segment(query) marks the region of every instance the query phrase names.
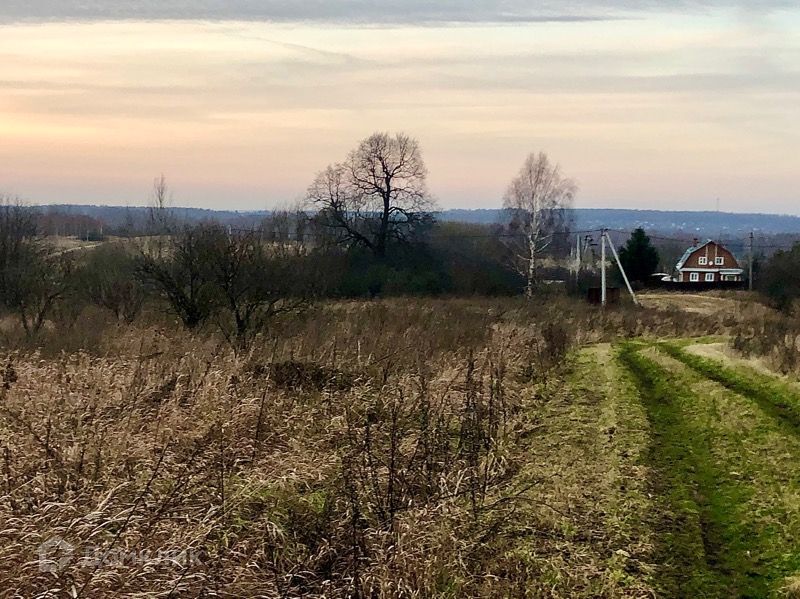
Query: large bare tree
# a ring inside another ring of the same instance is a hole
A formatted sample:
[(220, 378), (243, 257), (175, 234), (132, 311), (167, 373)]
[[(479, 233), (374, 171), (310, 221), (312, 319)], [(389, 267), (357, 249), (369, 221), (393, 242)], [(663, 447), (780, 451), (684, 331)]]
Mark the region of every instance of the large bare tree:
[(318, 221), (332, 232), (334, 240), (343, 244), (365, 247), (379, 257), (385, 256), (390, 243), (408, 240), (422, 225), (431, 221), (434, 205), (426, 186), (427, 170), (424, 163), (418, 141), (404, 134), (375, 133), (363, 141), (352, 151), (344, 162), (330, 166), (318, 174), (307, 193), (307, 199), (318, 211)]
[(510, 219), (509, 228), (512, 234), (509, 238), (515, 266), (526, 280), (526, 297), (532, 297), (538, 280), (539, 265), (542, 254), (551, 246), (555, 234), (564, 230), (568, 222), (569, 214), (577, 187), (574, 181), (563, 176), (559, 164), (553, 164), (545, 153), (531, 153), (526, 159), (518, 174), (512, 181), (505, 195), (504, 206)]

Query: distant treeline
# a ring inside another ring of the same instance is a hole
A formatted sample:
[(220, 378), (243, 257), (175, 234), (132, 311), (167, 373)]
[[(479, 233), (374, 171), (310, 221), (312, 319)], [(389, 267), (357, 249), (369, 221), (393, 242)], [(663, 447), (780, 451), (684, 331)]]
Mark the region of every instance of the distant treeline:
[[(744, 238), (752, 231), (759, 235), (800, 235), (800, 216), (764, 214), (744, 214), (717, 212), (669, 211), (617, 209), (587, 209), (575, 208), (572, 212), (575, 230), (588, 230), (606, 227), (628, 231), (641, 227), (648, 231), (686, 239), (696, 236), (703, 238), (723, 239)], [(50, 222), (42, 229), (50, 234), (84, 235), (102, 227), (107, 234), (134, 234), (146, 225), (149, 208), (84, 205), (46, 205), (40, 207), (41, 213)], [(255, 227), (271, 211), (234, 211), (193, 208), (172, 208), (176, 216), (188, 222), (212, 221), (241, 228)], [(443, 222), (491, 225), (503, 221), (503, 209), (452, 209), (439, 212), (436, 219)]]
[[(576, 208), (573, 211), (576, 229), (585, 230), (607, 227), (628, 230), (640, 228), (650, 231), (687, 236), (696, 235), (715, 239), (747, 235), (751, 232), (766, 234), (800, 234), (800, 216), (764, 214), (757, 213), (747, 214), (704, 211), (673, 211), (618, 209), (598, 209)], [(503, 210), (489, 209), (466, 210), (458, 209), (443, 211), (440, 215), (441, 220), (484, 224), (497, 222)]]
[[(280, 316), (302, 312), (317, 300), (387, 296), (495, 296), (527, 294), (531, 283), (516, 265), (520, 253), (517, 235), (507, 227), (422, 220), (411, 229), (395, 229), (384, 248), (354, 243), (350, 232), (333, 226), (332, 216), (323, 212), (310, 216), (302, 212), (271, 213), (252, 228), (236, 228), (211, 221), (181, 222), (172, 211), (153, 210), (148, 214), (150, 234), (86, 246), (89, 250), (61, 246), (40, 234), (38, 221), (61, 227), (87, 225), (80, 218), (60, 219), (24, 206), (9, 204), (0, 206), (0, 306), (6, 314), (15, 316), (27, 338), (35, 340), (43, 330), (69, 328), (88, 310), (99, 311), (117, 322), (129, 322), (163, 313), (188, 329), (215, 328), (235, 347), (245, 349)], [(538, 257), (534, 291), (538, 299), (556, 291), (585, 295), (588, 288), (599, 286), (596, 238), (585, 236), (580, 266), (576, 268), (572, 242), (579, 234), (567, 229), (552, 232), (550, 244)], [(788, 311), (796, 308), (800, 292), (795, 284), (800, 244), (791, 251), (778, 251), (770, 260), (758, 257), (756, 285), (775, 306)], [(639, 232), (644, 244), (635, 245), (635, 234), (620, 249), (621, 260), (637, 285), (646, 285), (654, 268), (659, 264), (667, 270), (674, 258), (648, 249), (650, 242)], [(352, 234), (366, 236), (376, 223), (369, 217)], [(620, 287), (618, 271), (612, 268), (610, 281)]]

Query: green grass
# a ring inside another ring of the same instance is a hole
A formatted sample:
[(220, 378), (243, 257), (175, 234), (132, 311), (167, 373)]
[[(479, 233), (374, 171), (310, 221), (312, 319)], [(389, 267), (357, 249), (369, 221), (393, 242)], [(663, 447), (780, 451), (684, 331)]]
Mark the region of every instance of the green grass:
[[(653, 534), (648, 522), (654, 509), (649, 493), (645, 462), (650, 436), (647, 418), (632, 382), (613, 357), (613, 350), (607, 343), (580, 349), (570, 355), (567, 370), (548, 383), (549, 391), (544, 391), (529, 404), (529, 417), (517, 444), (525, 456), (508, 495), (517, 495), (517, 490), (528, 488), (512, 517), (503, 519), (506, 542), (493, 544), (489, 553), (480, 556), (486, 570), (499, 577), (520, 583), (499, 593), (481, 596), (587, 598), (609, 597), (630, 599), (653, 596)], [(452, 596), (470, 596), (468, 588)]]
[[(627, 343), (620, 348), (619, 358), (634, 377), (654, 431), (651, 457), (658, 493), (666, 505), (662, 510), (673, 517), (666, 517), (658, 542), (665, 566), (657, 580), (661, 596), (746, 597), (777, 596), (786, 579), (800, 570), (800, 488), (794, 474), (800, 467), (800, 440), (785, 418), (775, 418), (774, 404), (753, 400), (699, 370), (674, 359), (676, 345), (659, 345), (660, 353), (643, 344)], [(747, 375), (727, 370), (745, 385)]]
[(598, 397), (598, 401), (592, 415), (592, 427), (582, 433), (593, 455), (587, 466), (600, 473), (596, 482), (600, 507), (604, 515), (604, 527), (609, 537), (610, 555), (604, 565), (608, 588), (624, 589), (635, 596), (644, 596), (652, 592), (653, 580), (652, 530), (647, 519), (654, 509), (647, 486), (647, 469), (644, 459), (649, 446), (650, 432), (646, 413), (632, 380), (613, 357), (614, 351), (610, 345), (603, 344), (581, 350), (573, 363), (573, 369), (566, 382), (574, 395)]
[[(631, 373), (647, 411), (654, 434), (649, 458), (653, 469), (653, 487), (662, 503), (660, 522), (654, 523), (658, 530), (658, 558), (663, 565), (657, 579), (657, 585), (661, 595), (668, 597), (714, 597), (731, 596), (733, 590), (719, 564), (718, 539), (725, 523), (720, 522), (719, 495), (715, 498), (709, 483), (716, 479), (706, 443), (698, 436), (691, 434), (682, 415), (682, 405), (686, 398), (678, 396), (677, 388), (659, 367), (639, 353), (642, 346), (630, 343), (622, 346), (618, 355), (621, 362)], [(732, 502), (736, 499), (735, 494), (726, 493)]]
[(656, 346), (668, 355), (681, 362), (703, 376), (716, 382), (730, 390), (756, 402), (762, 410), (787, 424), (797, 432), (800, 432), (800, 396), (785, 383), (751, 369), (733, 370), (718, 361), (687, 353), (678, 343), (660, 343)]

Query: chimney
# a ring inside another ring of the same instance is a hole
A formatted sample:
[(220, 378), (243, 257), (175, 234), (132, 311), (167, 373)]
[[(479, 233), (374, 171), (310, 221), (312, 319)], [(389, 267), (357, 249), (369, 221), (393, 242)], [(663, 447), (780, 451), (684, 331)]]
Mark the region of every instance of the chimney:
[(699, 243), (699, 239), (695, 237), (693, 240), (693, 247), (697, 247)]

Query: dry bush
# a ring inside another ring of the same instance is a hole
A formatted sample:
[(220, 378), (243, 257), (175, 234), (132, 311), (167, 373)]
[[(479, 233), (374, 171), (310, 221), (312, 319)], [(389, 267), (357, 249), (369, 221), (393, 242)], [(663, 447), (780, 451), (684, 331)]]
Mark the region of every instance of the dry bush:
[(766, 358), (769, 364), (778, 371), (787, 374), (800, 374), (800, 319), (786, 315), (774, 314), (764, 318), (744, 323), (738, 326), (731, 344), (734, 349), (746, 357), (754, 356)]

